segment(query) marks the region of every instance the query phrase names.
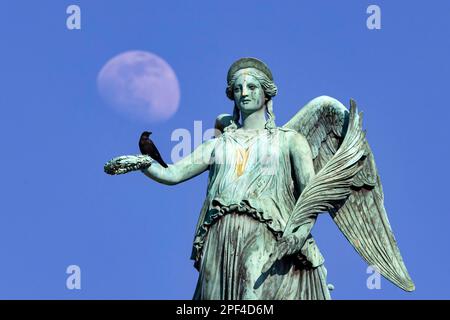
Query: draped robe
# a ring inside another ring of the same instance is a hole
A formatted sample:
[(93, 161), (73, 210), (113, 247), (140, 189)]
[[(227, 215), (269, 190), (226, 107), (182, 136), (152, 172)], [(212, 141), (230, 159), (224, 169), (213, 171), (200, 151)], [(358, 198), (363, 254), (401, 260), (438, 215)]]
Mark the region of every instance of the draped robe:
[(288, 256), (276, 262), (270, 272), (263, 273), (262, 267), (274, 249), (276, 242), (281, 236), (290, 214), (301, 191), (296, 189), (293, 178), (288, 141), (288, 134), (298, 134), (296, 131), (279, 127), (274, 129), (252, 130), (228, 130), (218, 137), (212, 155), (209, 174), (207, 194), (196, 229), (192, 254), (192, 258), (199, 273), (194, 299), (218, 299), (223, 300), (246, 299), (329, 299), (330, 295), (326, 281), (326, 270), (323, 264), (324, 260), (313, 238), (309, 235), (304, 245), (297, 255)]

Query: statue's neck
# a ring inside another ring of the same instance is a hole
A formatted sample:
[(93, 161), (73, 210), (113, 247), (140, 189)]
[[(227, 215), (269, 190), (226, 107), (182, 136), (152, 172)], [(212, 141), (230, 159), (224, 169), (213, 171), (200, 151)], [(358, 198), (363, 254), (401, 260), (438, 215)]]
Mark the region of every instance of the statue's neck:
[(264, 129), (265, 127), (266, 121), (265, 112), (265, 108), (261, 108), (261, 109), (249, 114), (242, 113), (242, 128), (245, 130)]

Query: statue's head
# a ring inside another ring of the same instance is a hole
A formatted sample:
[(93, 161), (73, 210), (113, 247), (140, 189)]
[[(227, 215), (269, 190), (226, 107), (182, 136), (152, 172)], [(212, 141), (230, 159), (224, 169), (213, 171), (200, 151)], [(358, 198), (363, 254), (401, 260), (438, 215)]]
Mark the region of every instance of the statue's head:
[(273, 78), (270, 69), (261, 61), (254, 58), (242, 58), (233, 63), (228, 72), (227, 81), (227, 87), (226, 91), (227, 97), (234, 101), (235, 105), (233, 115), (233, 120), (236, 127), (239, 123), (240, 113), (250, 114), (262, 108), (266, 110), (268, 117), (266, 124), (266, 128), (275, 128), (274, 121), (275, 117), (272, 110), (272, 99), (277, 93), (277, 88), (273, 81)]

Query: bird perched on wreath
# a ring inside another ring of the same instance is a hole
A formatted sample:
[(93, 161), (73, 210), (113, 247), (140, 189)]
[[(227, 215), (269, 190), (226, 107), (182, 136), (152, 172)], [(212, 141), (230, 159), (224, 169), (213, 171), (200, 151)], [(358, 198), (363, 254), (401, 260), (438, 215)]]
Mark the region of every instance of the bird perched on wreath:
[(153, 142), (150, 138), (150, 135), (153, 133), (145, 130), (141, 135), (139, 142), (139, 147), (140, 151), (143, 155), (147, 155), (158, 162), (159, 164), (165, 168), (169, 167), (168, 166), (164, 161), (161, 156), (157, 148)]

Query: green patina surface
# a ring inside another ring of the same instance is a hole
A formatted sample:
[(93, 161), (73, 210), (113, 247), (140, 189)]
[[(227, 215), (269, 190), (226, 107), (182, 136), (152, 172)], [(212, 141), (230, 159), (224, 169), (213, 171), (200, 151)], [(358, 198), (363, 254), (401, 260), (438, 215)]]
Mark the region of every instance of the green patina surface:
[(235, 62), (228, 71), (226, 95), (234, 102), (233, 115), (221, 114), (216, 121), (216, 127), (220, 133), (213, 139), (204, 142), (185, 158), (164, 168), (147, 156), (122, 156), (105, 163), (105, 173), (118, 174), (139, 170), (154, 181), (169, 185), (176, 185), (208, 170), (209, 174), (207, 194), (199, 218), (194, 238), (192, 257), (200, 274), (193, 299), (329, 299), (330, 295), (323, 258), (311, 234), (318, 214), (328, 212), (356, 251), (390, 281), (406, 291), (414, 291), (414, 285), (403, 262), (384, 208), (382, 187), (371, 150), (362, 130), (362, 120), (353, 100), (348, 111), (338, 100), (325, 96), (315, 98), (298, 111), (285, 126), (276, 126), (272, 102), (278, 91), (269, 68), (260, 60), (245, 57)]

